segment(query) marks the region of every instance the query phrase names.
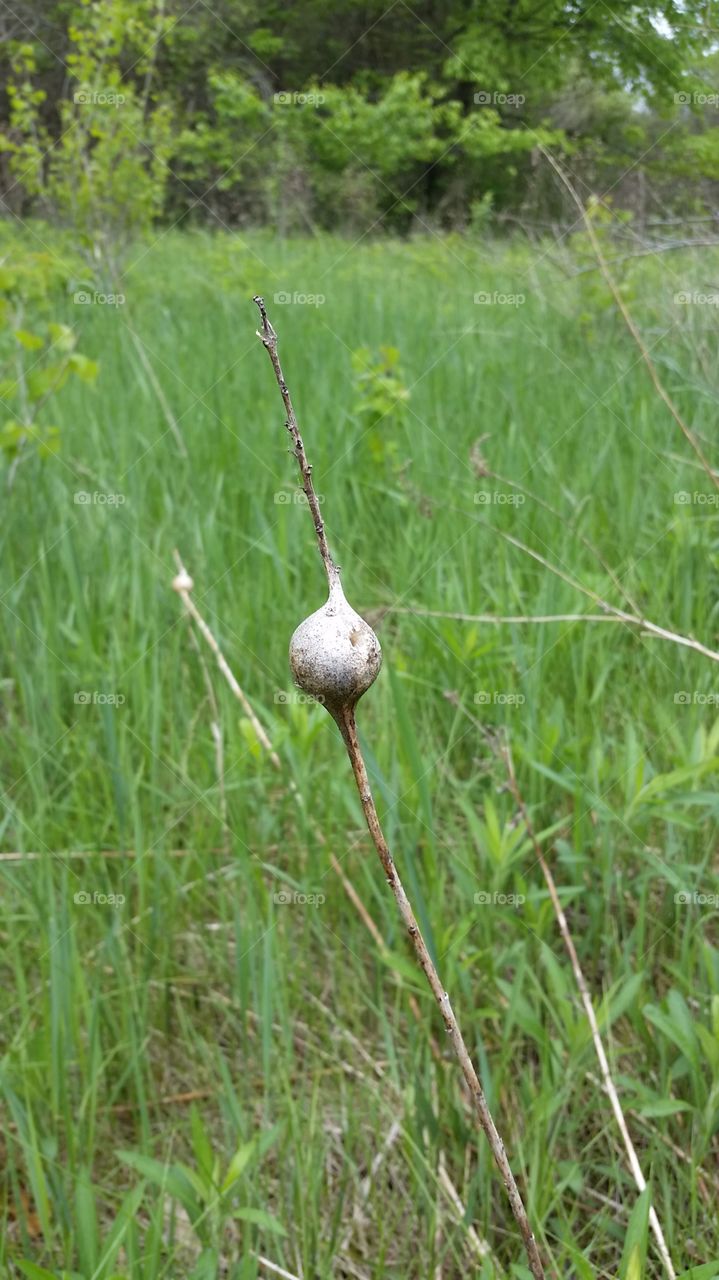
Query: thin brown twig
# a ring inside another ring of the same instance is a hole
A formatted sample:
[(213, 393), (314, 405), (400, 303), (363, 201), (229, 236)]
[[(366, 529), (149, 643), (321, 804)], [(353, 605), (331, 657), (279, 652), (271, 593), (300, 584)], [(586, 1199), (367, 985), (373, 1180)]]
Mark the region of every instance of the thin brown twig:
[(220, 712), (212, 681), (200, 646), (194, 630), (192, 618), (188, 616), (188, 630), (191, 643), (197, 654), (201, 668), (211, 710), (210, 728), (215, 747), (215, 759), (218, 782), (221, 820), (226, 839), (230, 835), (227, 820), (227, 805), (224, 770), (224, 745)]
[(639, 330), (611, 274), (593, 225), (584, 205), (574, 187), (561, 166), (546, 148), (540, 144), (539, 149), (561, 180), (579, 211), (603, 276), (626, 325), (639, 350), (650, 376), (654, 388), (666, 406), (699, 460), (705, 472), (714, 486), (719, 490), (719, 479), (704, 453), (697, 437), (685, 422), (679, 410), (662, 383)]
[(639, 613), (639, 607), (613, 568), (600, 551), (572, 521), (545, 499), (519, 482), (499, 474), (484, 464), (481, 471), (477, 471), (479, 478), (491, 478), (521, 493), (546, 510), (586, 547), (608, 576), (614, 586), (635, 613)]
[(425, 609), (418, 606), (388, 606), (381, 606), (383, 614), (403, 614), (441, 619), (479, 623), (485, 625), (520, 624), (543, 624), (571, 622), (623, 623), (623, 619), (612, 615), (596, 614), (560, 614), (538, 615), (496, 615), (490, 614), (474, 615), (458, 612)]
[(274, 767), (279, 770), (281, 766), (280, 761), (264, 729), (245, 694), (228, 665), (217, 641), (208, 625), (200, 613), (191, 596), (193, 581), (184, 566), (177, 550), (174, 553), (179, 572), (173, 580), (173, 589), (177, 591), (187, 612), (193, 619), (204, 638), (215, 655), (219, 667), (236, 698), (240, 701), (246, 716), (250, 721), (260, 744), (268, 754)]
[[(544, 1268), (528, 1217), (505, 1151), (447, 993), (444, 989), (397, 871), (381, 827), (370, 786), (365, 763), (358, 739), (353, 705), (337, 707), (335, 718), (347, 748), (366, 822), (388, 883), (422, 969), (439, 1008), (446, 1029), (502, 1179), (528, 1257), (530, 1269), (536, 1280), (544, 1280)], [(339, 581), (339, 572), (330, 554), (325, 531), (312, 481), (312, 476), (290, 396), (277, 353), (277, 336), (268, 318), (263, 298), (254, 296), (260, 312), (262, 327), (258, 334), (270, 358), (286, 412), (286, 426), (291, 437), (309, 507), (312, 512), (318, 544), (330, 587)]]
[(559, 578), (578, 590), (620, 621), (632, 627), (638, 627), (657, 637), (691, 649), (719, 663), (719, 652), (711, 649), (694, 639), (655, 624), (645, 617), (629, 613), (611, 604), (592, 589), (577, 580), (571, 575), (558, 568), (538, 552), (517, 538), (503, 530), (496, 528), (494, 532), (511, 545), (516, 547), (542, 565)]
[[(592, 598), (601, 601), (608, 614), (496, 615), (487, 614), (479, 615), (423, 609), (412, 606), (382, 606), (384, 612), (492, 625), (515, 624), (541, 624), (582, 622), (622, 624), (626, 626), (638, 628), (647, 634), (691, 649), (719, 663), (719, 653), (693, 639), (660, 627), (643, 618), (633, 616), (603, 600), (592, 591), (579, 583), (573, 582), (571, 584)], [(528, 554), (539, 560), (551, 571), (568, 581), (567, 577), (527, 546), (497, 530), (503, 536)]]

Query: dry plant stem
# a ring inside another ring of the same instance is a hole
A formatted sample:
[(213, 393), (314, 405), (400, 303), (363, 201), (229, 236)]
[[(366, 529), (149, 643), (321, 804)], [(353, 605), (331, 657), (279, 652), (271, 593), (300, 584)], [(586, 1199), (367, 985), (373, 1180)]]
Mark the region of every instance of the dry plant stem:
[[(640, 1193), (646, 1189), (646, 1183), (613, 1080), (598, 1025), (588, 985), (584, 976), (552, 873), (537, 838), (516, 778), (512, 754), (508, 743), (503, 743), (498, 747), (506, 768), (510, 789), (519, 810), (546, 882), (557, 921), (571, 964), (581, 999), (590, 1027), (592, 1038), (599, 1063), (603, 1083), (623, 1141), (628, 1160), (635, 1182)], [(675, 1280), (675, 1272), (659, 1219), (652, 1204), (649, 1211), (649, 1219), (665, 1269), (671, 1280)]]
[(282, 397), (286, 413), (286, 427), (291, 437), (293, 445), (293, 453), (298, 463), (303, 483), (303, 488), (313, 519), (319, 548), (325, 568), (330, 588), (339, 580), (339, 571), (331, 557), (318, 501), (312, 482), (312, 467), (308, 462), (296, 417), (277, 353), (277, 336), (268, 318), (263, 299), (256, 295), (253, 299), (259, 308), (262, 321), (262, 332), (258, 331), (258, 335), (269, 354)]
[(176, 549), (174, 553), (179, 572), (175, 588), (181, 597), (185, 609), (192, 618), (215, 656), (220, 669), (235, 696), (241, 704), (246, 715), (252, 724), (258, 740), (269, 756), (274, 767), (279, 770), (281, 766), (279, 758), (273, 748), (265, 731), (247, 698), (228, 665), (220, 648), (212, 632), (197, 608), (191, 596), (191, 586), (181, 585), (183, 575), (189, 584), (192, 583)]
[(215, 746), (215, 758), (219, 792), (221, 821), (226, 840), (230, 834), (227, 823), (227, 805), (224, 776), (224, 747), (219, 708), (212, 683), (203, 654), (194, 630), (192, 619), (188, 616), (188, 624), (190, 641), (198, 656), (208, 696), (211, 712), (210, 728)]
[(471, 615), (464, 613), (432, 610), (411, 606), (390, 606), (382, 606), (385, 613), (403, 614), (492, 625), (511, 624), (543, 624), (565, 622), (576, 622), (623, 623), (624, 619), (610, 615), (584, 614), (518, 615)]
[[(412, 606), (384, 606), (385, 612), (492, 625), (513, 624), (540, 624), (585, 622), (596, 623), (619, 623), (625, 626), (638, 628), (648, 636), (653, 636), (691, 649), (719, 663), (719, 652), (712, 650), (690, 637), (669, 631), (639, 617), (633, 617), (607, 602), (603, 602), (608, 614), (502, 615), (471, 615), (463, 613), (428, 610)], [(562, 573), (529, 548), (499, 531), (505, 538), (544, 564), (553, 572), (569, 581)], [(581, 584), (572, 583), (580, 590), (596, 599), (601, 599)]]
[(555, 575), (585, 595), (618, 620), (632, 627), (638, 627), (657, 637), (691, 649), (719, 663), (719, 652), (713, 650), (692, 638), (671, 631), (653, 623), (645, 617), (633, 615), (609, 603), (590, 588), (579, 582), (570, 575), (559, 569), (538, 552), (510, 534), (497, 528), (495, 532), (504, 540), (527, 554)]
[(277, 1276), (284, 1280), (300, 1280), (297, 1276), (260, 1255), (255, 1255), (260, 1265), (272, 1273), (273, 1276)]
[(371, 790), (364, 760), (358, 740), (353, 709), (347, 709), (335, 717), (346, 745), (368, 828), (390, 887), (419, 962), (437, 1003), (476, 1110), (504, 1184), (514, 1216), (520, 1231), (535, 1280), (545, 1276), (535, 1239), (501, 1139), (495, 1125), (474, 1067), (446, 992), (443, 987), (400, 879), (382, 831)]
[(611, 580), (613, 585), (623, 597), (635, 614), (640, 612), (639, 607), (634, 600), (609, 563), (605, 559), (598, 548), (583, 534), (575, 524), (539, 495), (528, 489), (520, 483), (499, 474), (486, 467), (486, 477), (496, 479), (499, 483), (503, 484), (522, 493), (547, 511), (562, 523), (564, 527), (586, 547)]
[[(389, 885), (414, 948), (416, 956), (439, 1007), (445, 1026), (502, 1179), (524, 1244), (532, 1274), (536, 1280), (544, 1280), (544, 1269), (535, 1239), (501, 1139), (496, 1128), (477, 1075), (446, 992), (443, 987), (400, 879), (381, 828), (356, 730), (354, 706), (347, 704), (330, 709), (346, 745), (368, 828)], [(269, 354), (286, 412), (286, 425), (293, 442), (293, 451), (300, 469), (304, 490), (314, 521), (318, 544), (330, 587), (339, 580), (339, 572), (330, 554), (325, 531), (313, 485), (311, 471), (277, 352), (277, 336), (268, 318), (263, 298), (254, 296), (262, 318), (262, 330), (257, 333)]]
[[(411, 607), (386, 607), (385, 612), (409, 613), (417, 616), (440, 617), (462, 621), (492, 624), (516, 623), (521, 624), (563, 622), (619, 622), (630, 628), (637, 628), (646, 634), (690, 649), (715, 662), (719, 662), (719, 653), (693, 638), (657, 625), (637, 611), (630, 613), (610, 603), (596, 592), (557, 567), (538, 552), (512, 535), (476, 516), (476, 521), (507, 542), (543, 565), (546, 569), (584, 595), (605, 611), (605, 615), (576, 614), (558, 615), (511, 615), (507, 616), (454, 614)], [(461, 509), (444, 500), (444, 509), (465, 514)], [(631, 600), (625, 588), (617, 580), (616, 585), (626, 599)], [(596, 556), (596, 550), (583, 539)], [(604, 568), (614, 577), (608, 567), (603, 564)], [(513, 486), (512, 481), (504, 482)]]
[(684, 421), (677, 407), (664, 387), (638, 329), (621, 295), (608, 266), (594, 228), (582, 201), (563, 169), (551, 154), (540, 144), (539, 149), (555, 171), (572, 198), (580, 213), (601, 271), (627, 327), (639, 350), (655, 389), (666, 406), (699, 460), (705, 472), (717, 490), (719, 490), (719, 479), (708, 461), (696, 436)]

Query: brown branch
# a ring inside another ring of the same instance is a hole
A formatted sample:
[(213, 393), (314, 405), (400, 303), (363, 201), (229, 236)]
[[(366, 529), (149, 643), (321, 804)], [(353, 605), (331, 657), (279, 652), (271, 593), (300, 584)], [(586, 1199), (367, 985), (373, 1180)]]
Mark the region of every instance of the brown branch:
[(262, 331), (257, 332), (269, 355), (281, 393), (286, 413), (286, 426), (293, 443), (293, 453), (298, 463), (302, 479), (302, 485), (312, 515), (319, 548), (327, 575), (329, 586), (339, 581), (339, 569), (331, 557), (318, 501), (312, 481), (312, 467), (308, 462), (288, 388), (283, 375), (277, 351), (277, 336), (268, 318), (263, 299), (257, 295), (253, 299), (259, 308), (262, 321)]
[[(332, 711), (347, 749), (368, 829), (390, 888), (422, 969), (439, 1008), (447, 1032), (505, 1187), (535, 1280), (544, 1280), (544, 1269), (537, 1245), (501, 1139), (495, 1125), (479, 1080), (451, 1005), (448, 993), (444, 989), (399, 876), (380, 824), (357, 734), (354, 707), (347, 704)], [(288, 390), (277, 353), (277, 336), (268, 319), (263, 300), (257, 295), (254, 299), (260, 311), (263, 329), (257, 333), (268, 352), (280, 390), (287, 417), (286, 425), (292, 439), (303, 482), (303, 487), (314, 519), (319, 548), (331, 587), (339, 578), (338, 570), (330, 556), (324, 527), (312, 483), (311, 473)]]
[[(654, 624), (643, 618), (634, 616), (617, 609), (580, 584), (572, 583), (579, 589), (602, 603), (609, 612), (605, 615), (583, 614), (527, 615), (473, 615), (457, 612), (430, 610), (412, 606), (382, 606), (384, 613), (394, 613), (491, 625), (514, 624), (540, 624), (585, 622), (596, 623), (620, 623), (628, 627), (637, 627), (646, 633), (691, 649), (719, 663), (719, 652), (708, 648), (692, 638), (669, 631)], [(515, 545), (541, 561), (547, 568), (564, 578), (553, 566), (516, 540), (509, 539)]]
[(657, 637), (691, 649), (719, 663), (719, 652), (711, 649), (692, 638), (671, 631), (652, 622), (645, 617), (631, 614), (611, 604), (597, 593), (554, 565), (538, 552), (504, 530), (487, 525), (494, 532), (504, 540), (530, 556), (562, 580), (581, 592), (617, 619), (630, 626), (639, 627)]

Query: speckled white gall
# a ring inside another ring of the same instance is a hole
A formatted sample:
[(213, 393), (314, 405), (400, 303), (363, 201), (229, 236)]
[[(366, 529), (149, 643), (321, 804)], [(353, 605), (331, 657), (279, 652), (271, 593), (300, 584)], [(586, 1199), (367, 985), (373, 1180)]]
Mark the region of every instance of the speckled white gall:
[(380, 644), (373, 630), (347, 602), (338, 578), (331, 586), (327, 602), (298, 626), (291, 639), (289, 654), (292, 673), (299, 687), (323, 702), (329, 710), (353, 707), (374, 681), (380, 669), (382, 660)]

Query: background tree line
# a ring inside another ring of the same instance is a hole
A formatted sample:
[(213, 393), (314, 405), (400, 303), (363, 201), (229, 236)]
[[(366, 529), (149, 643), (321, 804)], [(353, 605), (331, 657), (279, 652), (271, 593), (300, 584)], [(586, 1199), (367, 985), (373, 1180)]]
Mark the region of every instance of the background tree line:
[(68, 221), (91, 240), (115, 244), (153, 220), (197, 220), (233, 226), (268, 224), (286, 234), (332, 228), (360, 235), (376, 227), (402, 232), (415, 225), (455, 229), (481, 225), (492, 217), (541, 225), (562, 215), (561, 196), (536, 151), (542, 141), (561, 148), (585, 192), (600, 189), (642, 221), (711, 218), (719, 170), (719, 77), (709, 10), (694, 0), (671, 0), (660, 10), (628, 0), (522, 0), (393, 0), (271, 0), (261, 5), (245, 0), (165, 0), (57, 0), (2, 7), (2, 157), (0, 189), (6, 211)]

